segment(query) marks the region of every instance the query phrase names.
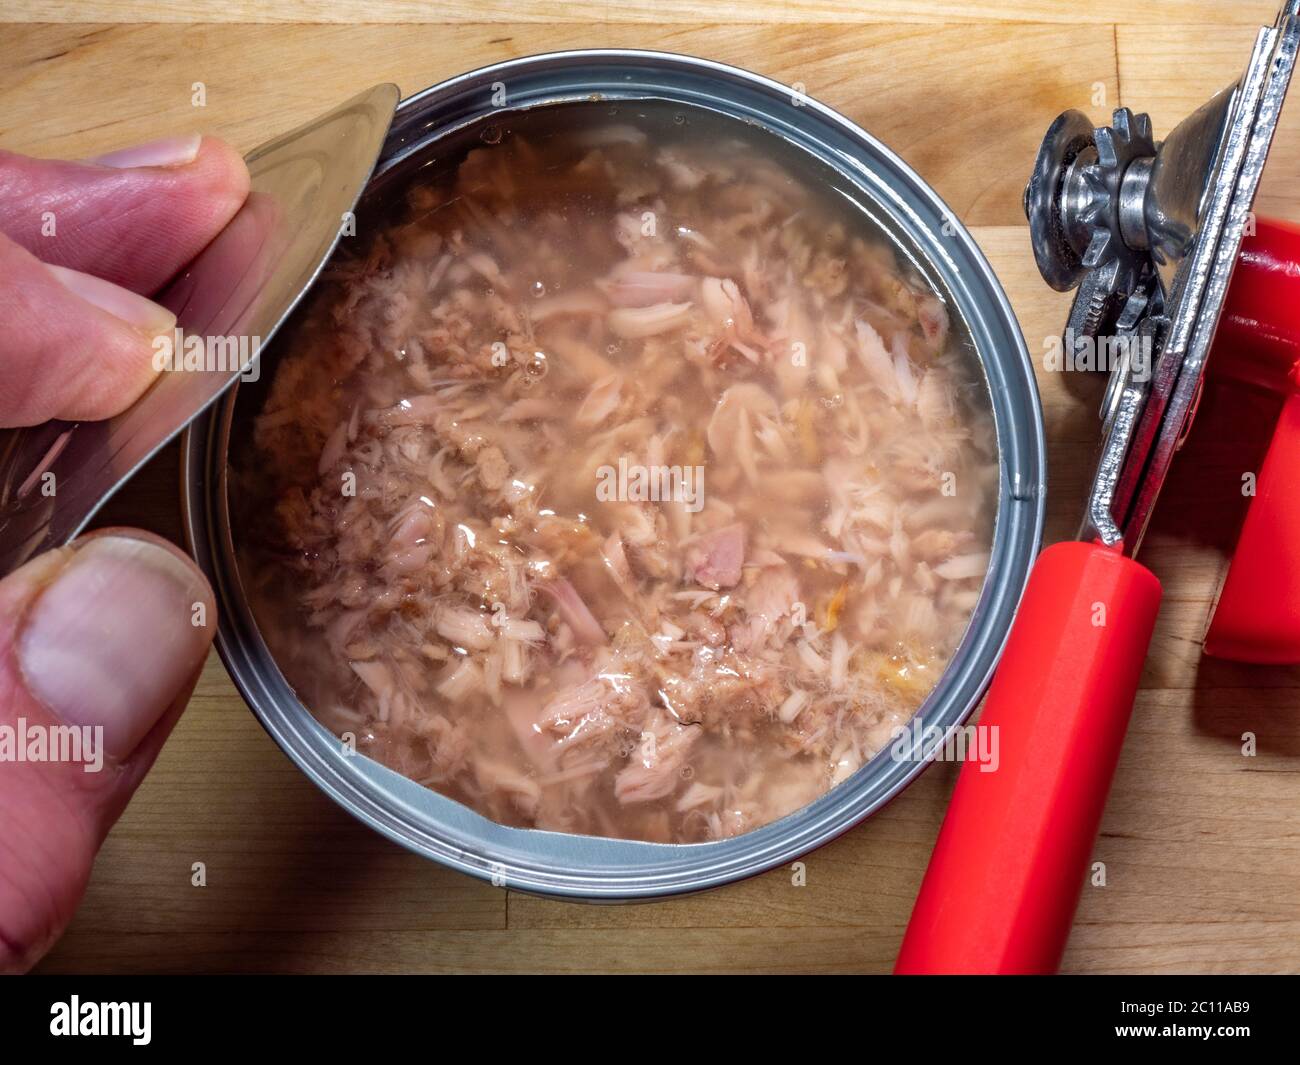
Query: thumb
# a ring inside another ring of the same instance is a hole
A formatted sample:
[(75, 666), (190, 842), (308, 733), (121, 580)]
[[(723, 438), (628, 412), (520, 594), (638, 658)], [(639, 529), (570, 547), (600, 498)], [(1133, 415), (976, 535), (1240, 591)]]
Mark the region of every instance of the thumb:
[(153, 761), (190, 694), (210, 644), (214, 623), (212, 594), (203, 575), (181, 551), (154, 536), (129, 530), (108, 530), (40, 556), (0, 581), (0, 811), (0, 971), (21, 971), (33, 965), (61, 934), (82, 896), (97, 849)]

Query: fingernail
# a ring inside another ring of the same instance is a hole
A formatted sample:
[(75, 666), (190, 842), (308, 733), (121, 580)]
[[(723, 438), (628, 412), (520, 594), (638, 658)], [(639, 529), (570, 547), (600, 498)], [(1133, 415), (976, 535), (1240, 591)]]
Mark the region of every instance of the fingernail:
[(141, 167), (169, 167), (186, 165), (195, 159), (199, 151), (202, 137), (196, 133), (187, 135), (163, 138), (105, 154), (87, 161), (98, 165), (123, 169)]
[(108, 281), (83, 272), (46, 264), (48, 268), (65, 287), (86, 301), (129, 324), (149, 337), (172, 331), (176, 322), (176, 315), (155, 302)]
[(210, 643), (208, 627), (213, 608), (208, 588), (196, 571), (165, 548), (145, 540), (110, 534), (86, 540), (31, 606), (17, 641), (17, 660), (29, 692), (69, 726), (102, 726), (104, 747), (117, 758), (130, 754), (172, 703), (182, 687), (200, 666)]

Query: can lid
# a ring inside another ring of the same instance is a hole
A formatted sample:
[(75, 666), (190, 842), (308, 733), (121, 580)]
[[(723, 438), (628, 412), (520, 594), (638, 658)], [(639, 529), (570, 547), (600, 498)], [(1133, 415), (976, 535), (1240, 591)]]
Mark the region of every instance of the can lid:
[(164, 368), (151, 389), (124, 413), (103, 422), (50, 422), (34, 427), (0, 432), (0, 577), (39, 552), (66, 542), (77, 535), (97, 510), (133, 473), (239, 379), (257, 373), (257, 355), (296, 306), (349, 227), (352, 212), (378, 161), (401, 94), (395, 85), (381, 83), (329, 113), (254, 150), (246, 159), (252, 186), (243, 207), (206, 249), (156, 299), (178, 316), (171, 344), (157, 353)]

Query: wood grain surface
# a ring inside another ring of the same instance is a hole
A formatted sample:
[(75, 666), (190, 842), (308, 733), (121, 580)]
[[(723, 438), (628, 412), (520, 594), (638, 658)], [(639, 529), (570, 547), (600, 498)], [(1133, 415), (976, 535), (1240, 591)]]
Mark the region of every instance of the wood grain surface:
[[(1151, 112), (1159, 136), (1241, 73), (1257, 26), (1273, 21), (1272, 0), (1101, 0), (1073, 5), (1050, 0), (804, 0), (539, 3), (534, 0), (323, 3), (8, 0), (0, 21), (0, 146), (34, 154), (84, 156), (151, 137), (203, 129), (247, 150), (378, 81), (394, 80), (408, 93), (482, 63), (564, 47), (630, 46), (687, 52), (745, 66), (805, 90), (850, 116), (904, 155), (972, 229), (1008, 291), (1039, 369), (1050, 447), (1049, 541), (1072, 534), (1097, 444), (1101, 380), (1041, 371), (1046, 339), (1061, 330), (1069, 299), (1048, 290), (1034, 269), (1019, 199), (1042, 132), (1061, 109), (1078, 106), (1100, 123), (1120, 103)], [(102, 852), (84, 904), (44, 971), (548, 971), (878, 972), (890, 968), (955, 775), (937, 765), (879, 815), (805, 859), (807, 886), (795, 887), (786, 868), (706, 895), (650, 905), (596, 907), (545, 901), (496, 889), (406, 853), (363, 827), (319, 793), (264, 735), (213, 655), (182, 723)], [(1162, 579), (1167, 597), (1094, 858), (1107, 864), (1107, 886), (1086, 888), (1064, 964), (1071, 972), (1294, 971), (1300, 968), (1300, 670), (1243, 667), (1201, 658), (1199, 643), (1241, 509), (1240, 476), (1259, 456), (1240, 431), (1260, 403), (1211, 394), (1165, 494), (1142, 558)], [(139, 524), (179, 538), (176, 449), (168, 449), (111, 504), (103, 522)], [(1300, 220), (1300, 106), (1289, 107), (1258, 205), (1260, 212)], [(208, 886), (190, 887), (192, 862), (206, 862)], [(207, 107), (190, 106), (194, 81), (206, 83)], [(1242, 733), (1258, 736), (1257, 756), (1242, 757)]]

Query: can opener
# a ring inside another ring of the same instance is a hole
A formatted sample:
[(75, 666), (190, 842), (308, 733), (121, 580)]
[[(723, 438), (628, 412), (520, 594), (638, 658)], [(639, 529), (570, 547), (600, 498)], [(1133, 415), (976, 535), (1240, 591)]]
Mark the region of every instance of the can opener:
[(1095, 130), (1082, 112), (1066, 111), (1049, 128), (1024, 197), (1035, 258), (1045, 281), (1061, 292), (1077, 286), (1064, 345), (1107, 343), (1118, 356), (1103, 405), (1103, 439), (1078, 540), (1049, 546), (1037, 560), (983, 710), (979, 726), (999, 729), (1000, 766), (991, 774), (964, 763), (895, 965), (899, 973), (1039, 973), (1056, 971), (1066, 943), (1135, 697), (1162, 593), (1157, 577), (1134, 559), (1174, 455), (1185, 439), (1200, 398), (1212, 342), (1228, 373), (1252, 377), (1286, 395), (1284, 405), (1206, 640), (1207, 653), (1253, 661), (1300, 662), (1300, 505), (1287, 495), (1300, 478), (1300, 229), (1254, 220), (1251, 209), (1300, 46), (1300, 0), (1286, 0), (1273, 27), (1261, 29), (1243, 78), (1210, 100), (1156, 145), (1148, 116), (1117, 110), (1111, 126)]

